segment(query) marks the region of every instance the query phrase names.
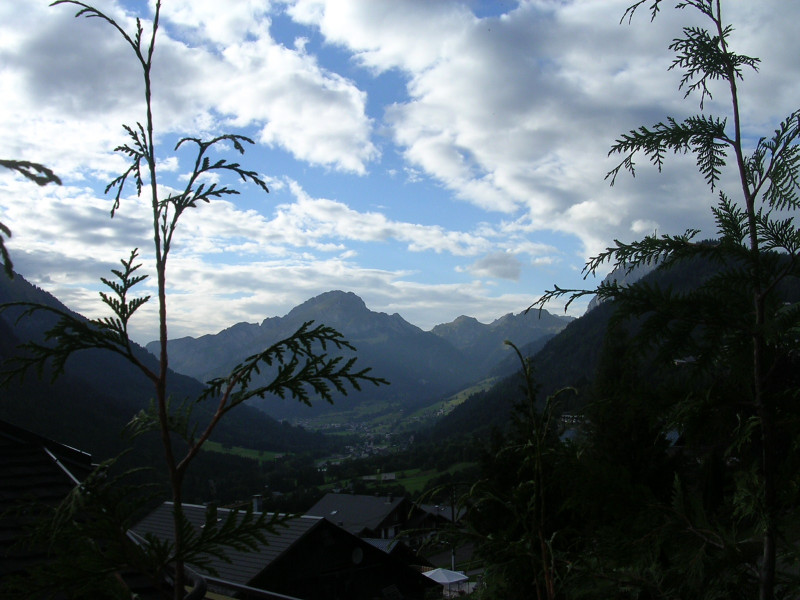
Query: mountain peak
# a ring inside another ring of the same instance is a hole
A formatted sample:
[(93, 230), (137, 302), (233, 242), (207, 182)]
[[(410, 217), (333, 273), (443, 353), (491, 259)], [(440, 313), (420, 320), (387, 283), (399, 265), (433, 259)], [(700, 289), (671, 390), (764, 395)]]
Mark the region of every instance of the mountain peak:
[(307, 313), (315, 313), (316, 317), (321, 313), (327, 317), (339, 318), (344, 317), (351, 318), (364, 312), (368, 312), (366, 305), (360, 297), (352, 292), (346, 292), (339, 290), (334, 290), (323, 293), (308, 300), (294, 308), (288, 313), (287, 317), (297, 317)]
[(464, 324), (473, 324), (480, 322), (474, 317), (463, 315), (459, 315), (453, 322), (453, 324), (463, 325)]

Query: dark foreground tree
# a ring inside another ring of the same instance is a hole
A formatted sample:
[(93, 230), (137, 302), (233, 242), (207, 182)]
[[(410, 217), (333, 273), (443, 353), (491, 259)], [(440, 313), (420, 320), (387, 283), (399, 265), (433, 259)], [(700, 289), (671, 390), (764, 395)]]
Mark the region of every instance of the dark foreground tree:
[[(740, 99), (737, 85), (747, 69), (757, 70), (759, 59), (735, 53), (728, 45), (734, 28), (724, 22), (721, 0), (689, 0), (676, 3), (677, 8), (698, 11), (710, 26), (685, 28), (669, 47), (676, 54), (671, 68), (683, 71), (680, 87), (686, 95), (699, 94), (701, 111), (716, 82), (724, 84), (730, 99), (730, 114), (718, 117), (701, 114), (679, 121), (671, 117), (650, 127), (643, 126), (619, 137), (610, 151), (624, 158), (608, 175), (612, 185), (622, 169), (635, 175), (635, 160), (641, 153), (660, 169), (668, 152), (694, 154), (700, 172), (714, 193), (731, 158), (740, 187), (734, 195), (719, 191), (716, 206), (712, 207), (719, 239), (714, 243), (696, 243), (697, 229), (689, 229), (681, 235), (652, 235), (631, 244), (619, 242), (588, 262), (584, 273), (593, 274), (605, 263), (630, 270), (642, 265), (656, 263), (664, 270), (689, 259), (701, 258), (717, 265), (716, 273), (697, 289), (681, 292), (640, 282), (626, 287), (612, 281), (590, 291), (553, 287), (533, 305), (542, 307), (553, 297), (567, 296), (570, 302), (584, 294), (596, 294), (603, 300), (615, 299), (621, 315), (642, 317), (641, 337), (657, 348), (664, 359), (682, 361), (688, 369), (704, 374), (707, 382), (720, 381), (720, 374), (735, 382), (726, 400), (730, 416), (728, 442), (724, 452), (728, 469), (735, 472), (734, 489), (728, 490), (744, 532), (726, 546), (748, 543), (747, 536), (760, 538), (761, 551), (756, 570), (758, 597), (763, 600), (790, 596), (794, 558), (792, 531), (796, 531), (797, 476), (786, 472), (797, 450), (792, 431), (796, 418), (797, 386), (786, 375), (788, 367), (796, 362), (800, 305), (786, 293), (800, 278), (800, 234), (792, 219), (800, 204), (797, 187), (800, 182), (800, 109), (777, 124), (774, 133), (747, 148), (740, 121)], [(686, 426), (701, 404), (696, 396), (679, 405), (677, 427)], [(654, 19), (660, 11), (662, 0), (640, 1), (629, 7), (623, 18), (629, 20), (646, 3)]]
[[(270, 395), (289, 396), (307, 404), (319, 398), (331, 402), (334, 391), (342, 394), (359, 389), (362, 383), (385, 384), (385, 380), (369, 375), (370, 369), (355, 369), (355, 358), (328, 355), (329, 350), (356, 350), (331, 327), (307, 323), (288, 338), (243, 361), (226, 377), (210, 381), (200, 397), (177, 403), (168, 398), (167, 264), (179, 219), (187, 209), (239, 192), (223, 183), (204, 183), (204, 176), (211, 174), (238, 178), (268, 192), (267, 186), (258, 173), (223, 158), (211, 161), (209, 150), (228, 143), (240, 153), (253, 141), (240, 135), (226, 134), (207, 140), (191, 137), (180, 139), (174, 150), (190, 151), (193, 168), (183, 189), (163, 196), (158, 184), (158, 164), (153, 122), (151, 73), (161, 10), (161, 0), (155, 2), (153, 20), (148, 33), (139, 18), (132, 35), (107, 14), (78, 0), (57, 0), (53, 5), (69, 4), (79, 7), (76, 16), (98, 19), (115, 30), (134, 53), (143, 75), (145, 118), (135, 125), (123, 125), (129, 140), (115, 149), (129, 159), (129, 167), (105, 188), (115, 194), (111, 216), (121, 209), (123, 191), (132, 182), (138, 195), (147, 194), (150, 198), (157, 291), (160, 354), (158, 368), (153, 370), (139, 360), (127, 330), (131, 317), (150, 297), (132, 297), (132, 289), (147, 276), (139, 274), (138, 252), (135, 248), (114, 272), (115, 279), (101, 281), (110, 289), (100, 297), (113, 313), (110, 317), (85, 321), (51, 307), (27, 303), (6, 304), (3, 309), (14, 307), (22, 311), (22, 318), (41, 311), (56, 315), (57, 323), (47, 332), (45, 343), (29, 342), (18, 358), (13, 376), (51, 365), (56, 376), (63, 371), (68, 358), (80, 350), (101, 348), (124, 356), (153, 383), (154, 399), (149, 409), (136, 414), (129, 427), (134, 436), (155, 430), (161, 440), (174, 508), (174, 544), (162, 545), (151, 539), (151, 572), (159, 573), (169, 564), (174, 574), (174, 598), (182, 598), (185, 583), (184, 564), (201, 564), (204, 553), (220, 554), (226, 545), (237, 547), (262, 537), (281, 520), (279, 516), (253, 518), (250, 511), (237, 523), (219, 523), (210, 516), (201, 535), (196, 534), (182, 512), (183, 485), (187, 470), (224, 415), (250, 398)], [(202, 402), (215, 407), (208, 422), (199, 423), (192, 417), (192, 404)], [(267, 385), (253, 386), (253, 376), (263, 370), (275, 375)], [(114, 545), (91, 545), (99, 551)]]
[(572, 472), (570, 450), (559, 439), (560, 427), (556, 409), (557, 395), (547, 398), (543, 406), (537, 400), (538, 387), (534, 380), (530, 359), (525, 359), (513, 344), (506, 342), (515, 350), (522, 364), (522, 400), (515, 404), (508, 432), (495, 431), (481, 460), (480, 476), (459, 499), (458, 510), (465, 511), (464, 526), (456, 529), (455, 534), (461, 543), (474, 544), (476, 557), (484, 564), (483, 585), (478, 592), (480, 598), (530, 599), (554, 600), (563, 596), (568, 570), (564, 555), (569, 534), (569, 503), (565, 501), (568, 487), (564, 473)]

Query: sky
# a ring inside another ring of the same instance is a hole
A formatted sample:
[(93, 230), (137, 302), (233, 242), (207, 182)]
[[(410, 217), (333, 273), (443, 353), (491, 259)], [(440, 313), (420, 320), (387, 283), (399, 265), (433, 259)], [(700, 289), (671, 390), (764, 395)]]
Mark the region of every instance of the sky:
[[(672, 116), (680, 120), (700, 111), (698, 96), (684, 97), (668, 46), (684, 26), (703, 23), (692, 10), (674, 10), (667, 0), (654, 22), (644, 6), (631, 22), (620, 22), (628, 0), (164, 0), (153, 62), (153, 103), (161, 192), (182, 188), (195, 160), (191, 152), (173, 149), (182, 136), (209, 138), (228, 132), (252, 138), (243, 157), (228, 146), (211, 156), (238, 161), (268, 182), (269, 194), (248, 183), (222, 178), (240, 192), (184, 213), (167, 266), (169, 331), (172, 338), (215, 333), (238, 322), (261, 322), (330, 289), (356, 292), (372, 311), (396, 313), (425, 330), (465, 314), (484, 322), (524, 310), (551, 286), (594, 287), (600, 280), (581, 276), (584, 262), (614, 242), (699, 228), (703, 238), (715, 235), (710, 208), (717, 201), (688, 156), (669, 157), (661, 174), (641, 156), (635, 178), (622, 173), (613, 187), (603, 178), (621, 159), (607, 154), (618, 135)], [(3, 157), (43, 162), (61, 177), (64, 185), (39, 187), (8, 172), (0, 172), (0, 219), (14, 234), (6, 243), (18, 273), (87, 317), (105, 316), (100, 281), (137, 247), (147, 280), (136, 288), (141, 295), (155, 293), (149, 196), (126, 186), (119, 211), (110, 218), (113, 197), (104, 194), (105, 186), (128, 166), (115, 147), (127, 141), (122, 125), (144, 121), (143, 79), (132, 50), (112, 28), (98, 19), (74, 18), (74, 7), (27, 0), (0, 3), (0, 132)], [(723, 4), (734, 51), (762, 59), (758, 73), (747, 72), (739, 87), (746, 144), (768, 135), (800, 102), (800, 2), (783, 0), (733, 1)], [(155, 3), (142, 0), (96, 0), (96, 5), (132, 34), (140, 16), (148, 38)], [(156, 338), (156, 303), (151, 299), (130, 323), (134, 340), (144, 343)], [(729, 116), (730, 98), (718, 85), (702, 113)], [(736, 173), (725, 171), (721, 188), (736, 199)], [(571, 305), (567, 314), (582, 315), (588, 300)], [(547, 309), (563, 314), (563, 304), (553, 302)]]

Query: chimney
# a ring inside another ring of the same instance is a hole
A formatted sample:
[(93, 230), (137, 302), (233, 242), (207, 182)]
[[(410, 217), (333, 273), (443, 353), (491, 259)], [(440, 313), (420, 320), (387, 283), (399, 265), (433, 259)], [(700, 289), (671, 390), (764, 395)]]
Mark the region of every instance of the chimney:
[(215, 502), (206, 502), (205, 505), (205, 523), (201, 525), (201, 529), (205, 527), (209, 523), (219, 522), (220, 520), (217, 515), (217, 506)]
[(252, 509), (254, 513), (259, 513), (263, 512), (263, 499), (261, 494), (256, 494), (252, 496)]

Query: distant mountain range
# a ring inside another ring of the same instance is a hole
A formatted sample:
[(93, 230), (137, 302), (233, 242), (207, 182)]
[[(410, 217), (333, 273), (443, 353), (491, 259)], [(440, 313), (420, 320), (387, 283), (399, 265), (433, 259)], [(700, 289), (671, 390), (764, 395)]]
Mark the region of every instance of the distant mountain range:
[[(225, 375), (243, 359), (290, 335), (308, 320), (334, 327), (357, 348), (358, 366), (371, 366), (374, 375), (390, 380), (391, 385), (378, 388), (366, 387), (363, 392), (336, 399), (333, 405), (320, 404), (310, 408), (291, 400), (269, 399), (255, 404), (277, 419), (294, 419), (351, 409), (355, 404), (385, 403), (411, 410), (439, 400), (485, 378), (509, 356), (503, 342), (507, 338), (521, 346), (540, 340), (542, 344), (573, 320), (543, 312), (540, 319), (538, 313), (506, 315), (487, 325), (465, 315), (450, 323), (439, 325), (427, 332), (409, 323), (398, 314), (390, 315), (369, 310), (361, 298), (351, 292), (331, 291), (315, 297), (294, 308), (286, 316), (268, 318), (259, 323), (239, 323), (216, 334), (170, 340), (168, 347), (171, 369), (202, 381)], [(158, 344), (152, 341), (146, 347), (154, 353), (158, 351)]]
[[(292, 400), (266, 399), (257, 405), (263, 412), (247, 406), (231, 413), (214, 437), (221, 442), (282, 451), (325, 445), (318, 435), (282, 425), (275, 420), (296, 419), (366, 406), (373, 415), (386, 407), (387, 414), (406, 413), (430, 405), (490, 375), (508, 372), (516, 367), (502, 341), (508, 338), (521, 347), (530, 344), (541, 346), (572, 320), (547, 314), (506, 315), (487, 325), (465, 316), (426, 332), (404, 320), (401, 316), (370, 311), (356, 294), (333, 290), (306, 301), (282, 317), (270, 317), (258, 323), (239, 323), (214, 335), (170, 340), (171, 394), (177, 400), (196, 397), (202, 388), (201, 382), (225, 374), (241, 360), (292, 334), (302, 323), (313, 321), (335, 327), (357, 348), (358, 366), (372, 367), (374, 375), (390, 380), (391, 386), (368, 387), (330, 405), (320, 403), (311, 408)], [(30, 372), (23, 383), (18, 381), (0, 392), (0, 418), (94, 453), (98, 457), (110, 456), (122, 446), (119, 431), (134, 413), (146, 406), (153, 394), (149, 380), (118, 355), (99, 351), (82, 351), (68, 361), (66, 373), (52, 384), (47, 373), (40, 379)], [(43, 312), (15, 323), (14, 310), (0, 314), (0, 369), (17, 351), (18, 344), (33, 340), (43, 340), (45, 330), (53, 323), (52, 317)], [(0, 276), (0, 303), (24, 301), (35, 302), (70, 312), (58, 299), (17, 276), (12, 280)], [(139, 347), (140, 359), (155, 366), (155, 356)]]

